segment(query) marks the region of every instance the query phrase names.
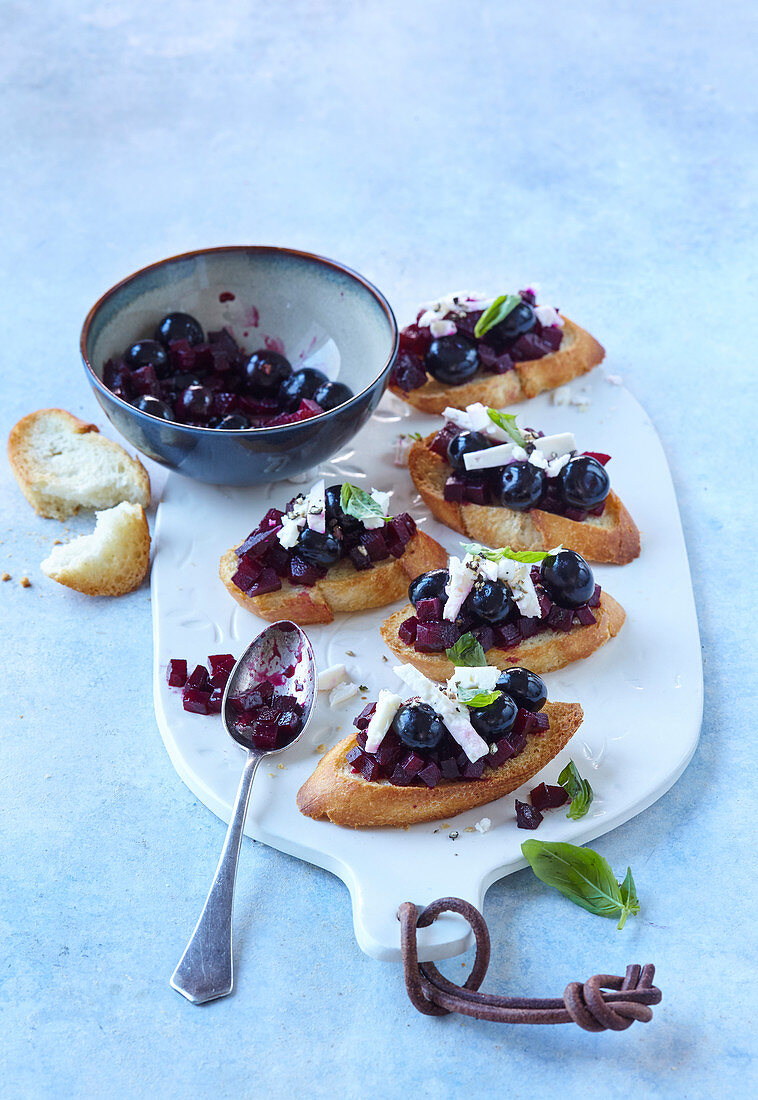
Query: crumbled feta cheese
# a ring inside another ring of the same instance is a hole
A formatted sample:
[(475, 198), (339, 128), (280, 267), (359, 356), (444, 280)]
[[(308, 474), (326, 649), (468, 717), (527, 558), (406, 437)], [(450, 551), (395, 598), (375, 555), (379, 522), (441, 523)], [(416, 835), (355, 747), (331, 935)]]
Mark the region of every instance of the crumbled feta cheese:
[(511, 589), (514, 599), (521, 614), (526, 617), (541, 617), (542, 614), (534, 584), (531, 578), (531, 566), (526, 563), (522, 563), (508, 559), (503, 559), (498, 564), (498, 573), (499, 579), (505, 581)]
[(375, 710), (366, 729), (366, 739), (365, 752), (374, 753), (379, 748), (402, 701), (399, 696), (383, 688), (379, 693)]
[(448, 320), (432, 320), (429, 325), (430, 333), (434, 338), (438, 338), (454, 334), (458, 331), (455, 322)]
[(577, 447), (573, 433), (567, 432), (536, 438), (533, 446), (549, 459), (574, 451)]
[(316, 483), (308, 494), (306, 518), (307, 526), (318, 533), (325, 533), (325, 480), (322, 479)]
[(589, 390), (585, 388), (576, 395), (571, 398), (571, 405), (578, 407), (582, 411), (586, 411), (592, 403), (590, 397)]
[(467, 411), (472, 428), (472, 430), (484, 433), (489, 433), (490, 429), (497, 427), (489, 416), (488, 406), (478, 402), (467, 406)]
[(450, 407), (446, 407), (443, 414), (444, 419), (453, 423), (464, 430), (472, 430), (471, 420), (468, 411)]
[(621, 376), (613, 374), (606, 374), (605, 379), (607, 383), (617, 386), (623, 386), (623, 380)]
[(514, 444), (506, 443), (476, 451), (464, 453), (464, 464), (467, 471), (486, 469), (501, 466), (511, 461), (514, 454)]
[(323, 534), (325, 530), (325, 482), (322, 478), (313, 487), (307, 495), (299, 494), (295, 499), (291, 507), (282, 519), (282, 528), (277, 535), (278, 540), (282, 546), (288, 549), (294, 547), (298, 540), (300, 532), (306, 525)]
[(448, 563), (449, 577), (445, 590), (448, 597), (443, 612), (443, 618), (450, 621), (455, 621), (460, 609), (474, 584), (479, 572), (477, 563), (468, 553), (463, 560), (455, 556), (451, 556)]
[(501, 671), (495, 666), (477, 666), (473, 667), (461, 666), (456, 666), (453, 675), (447, 680), (447, 692), (450, 697), (458, 698), (460, 690), (473, 689), (478, 692), (493, 692)]
[(484, 817), (475, 823), (474, 829), (481, 834), (488, 832), (492, 827), (491, 819)]
[(556, 326), (559, 327), (564, 327), (564, 321), (557, 310), (550, 306), (542, 305), (535, 306), (535, 315), (538, 322), (544, 327)]
[(329, 703), (331, 707), (336, 707), (343, 704), (357, 695), (359, 691), (358, 685), (351, 681), (338, 684), (331, 692), (329, 698)]
[(571, 389), (569, 385), (565, 385), (557, 388), (552, 392), (551, 400), (552, 404), (561, 406), (568, 405), (571, 399)]
[(394, 444), (393, 463), (396, 467), (408, 466), (408, 456), (413, 443), (413, 438), (405, 434), (399, 434)]
[(278, 534), (278, 540), (282, 547), (289, 549), (295, 546), (299, 538), (300, 532), (300, 525), (296, 519), (285, 516), (282, 521), (282, 527)]
[(345, 664), (335, 664), (320, 672), (317, 679), (317, 689), (319, 692), (326, 691), (330, 691), (347, 679), (347, 672)]
[(401, 665), (394, 668), (395, 674), (409, 686), (413, 692), (430, 705), (439, 713), (452, 737), (461, 747), (470, 761), (474, 762), (489, 753), (489, 746), (475, 730), (469, 719), (467, 710), (448, 698), (441, 685), (430, 680), (411, 665)]

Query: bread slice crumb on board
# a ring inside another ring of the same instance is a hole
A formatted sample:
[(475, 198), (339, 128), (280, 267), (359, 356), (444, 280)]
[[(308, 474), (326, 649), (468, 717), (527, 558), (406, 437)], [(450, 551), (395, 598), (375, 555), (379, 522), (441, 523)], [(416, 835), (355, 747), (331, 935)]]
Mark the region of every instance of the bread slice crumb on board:
[(83, 508), (100, 509), (110, 508), (124, 501), (147, 507), (150, 501), (150, 481), (144, 466), (131, 456), (117, 443), (100, 435), (96, 426), (82, 421), (64, 410), (53, 408), (38, 410), (22, 418), (11, 430), (8, 441), (8, 458), (13, 473), (23, 493), (38, 514), (47, 518), (65, 519)]
[(342, 740), (320, 760), (314, 772), (300, 789), (297, 796), (297, 804), (302, 814), (315, 818), (328, 818), (332, 823), (352, 827), (401, 826), (447, 818), (493, 801), (517, 789), (544, 768), (565, 746), (581, 724), (583, 712), (579, 704), (556, 702), (546, 704), (544, 709), (550, 720), (549, 730), (543, 735), (529, 735), (526, 747), (520, 754), (478, 780), (444, 780), (432, 789), (413, 786), (401, 787), (392, 785), (388, 781), (370, 782), (353, 772), (346, 759), (348, 751), (356, 744), (354, 733)]
[(53, 580), (87, 595), (98, 596), (118, 596), (136, 589), (145, 578), (149, 565), (150, 535), (144, 510), (141, 505), (123, 502), (116, 506), (96, 513), (96, 526), (93, 533), (79, 537), (64, 545), (55, 546), (49, 556), (41, 565), (42, 571)]

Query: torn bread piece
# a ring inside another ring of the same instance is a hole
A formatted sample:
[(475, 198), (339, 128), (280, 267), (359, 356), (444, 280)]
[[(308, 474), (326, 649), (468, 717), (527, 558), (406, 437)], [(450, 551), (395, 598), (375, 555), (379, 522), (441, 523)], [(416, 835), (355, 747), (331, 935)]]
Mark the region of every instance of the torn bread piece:
[(141, 505), (123, 502), (112, 508), (97, 512), (94, 532), (77, 538), (67, 544), (54, 546), (50, 555), (40, 566), (47, 576), (61, 584), (87, 595), (98, 596), (119, 596), (136, 589), (146, 577), (149, 565), (150, 535), (144, 510)]

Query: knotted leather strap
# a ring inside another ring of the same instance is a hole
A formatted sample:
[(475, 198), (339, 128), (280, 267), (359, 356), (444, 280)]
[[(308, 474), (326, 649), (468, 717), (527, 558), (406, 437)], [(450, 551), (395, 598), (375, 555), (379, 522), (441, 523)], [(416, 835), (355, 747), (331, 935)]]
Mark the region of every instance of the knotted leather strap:
[[(406, 986), (411, 1003), (423, 1014), (440, 1016), (455, 1012), (490, 1021), (523, 1024), (558, 1024), (574, 1022), (587, 1031), (625, 1030), (636, 1020), (648, 1023), (652, 1018), (651, 1006), (661, 1002), (662, 992), (652, 984), (655, 970), (652, 964), (627, 966), (625, 978), (604, 974), (596, 975), (583, 984), (574, 981), (565, 988), (562, 998), (533, 998), (500, 996), (478, 992), (486, 973), (490, 957), (490, 935), (482, 914), (471, 903), (455, 898), (442, 898), (433, 902), (419, 913), (414, 903), (403, 903), (398, 912), (401, 928), (401, 943)], [(418, 963), (417, 928), (429, 926), (443, 912), (457, 912), (469, 923), (476, 939), (476, 954), (471, 972), (461, 987), (445, 979), (433, 963)]]

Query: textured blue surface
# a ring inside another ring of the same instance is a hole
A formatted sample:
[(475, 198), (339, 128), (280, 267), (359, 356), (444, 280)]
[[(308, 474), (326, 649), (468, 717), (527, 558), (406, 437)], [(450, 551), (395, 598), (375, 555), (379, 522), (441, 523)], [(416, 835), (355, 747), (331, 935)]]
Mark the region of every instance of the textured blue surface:
[(651, 1025), (597, 1037), (566, 1028), (526, 1029), (418, 1016), (405, 999), (399, 969), (364, 958), (353, 941), (347, 891), (330, 875), (250, 842), (244, 846), (238, 891), (239, 988), (236, 996), (198, 1011), (167, 986), (221, 848), (223, 828), (178, 781), (162, 746), (152, 715), (149, 590), (114, 601), (88, 600), (46, 581), (37, 565), (66, 526), (34, 516), (5, 468), (0, 499), (7, 526), (0, 548), (3, 648), (0, 831), (0, 1094), (19, 1097), (346, 1096), (735, 1096), (755, 1088), (755, 1042), (745, 1014), (755, 1015), (755, 889), (748, 858), (756, 839), (754, 602), (755, 482), (749, 465), (729, 480), (755, 430), (755, 319), (755, 31), (751, 4), (687, 2), (420, 3), (258, 2), (136, 4), (70, 0), (4, 7), (2, 171), (3, 432), (31, 408), (55, 404), (98, 420), (77, 356), (78, 327), (93, 300), (119, 277), (166, 254), (217, 243), (273, 242), (331, 254), (363, 272), (387, 293), (403, 322), (418, 298), (454, 287), (506, 288), (533, 279), (607, 346), (609, 370), (620, 372), (658, 425), (677, 483), (698, 601), (706, 677), (705, 719), (700, 750), (679, 783), (654, 808), (596, 843), (618, 872), (633, 864), (644, 912), (621, 934), (520, 873), (490, 889), (485, 910), (497, 945), (486, 988), (547, 995), (598, 970), (620, 973), (629, 961), (655, 960), (664, 997)]

